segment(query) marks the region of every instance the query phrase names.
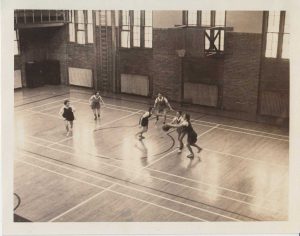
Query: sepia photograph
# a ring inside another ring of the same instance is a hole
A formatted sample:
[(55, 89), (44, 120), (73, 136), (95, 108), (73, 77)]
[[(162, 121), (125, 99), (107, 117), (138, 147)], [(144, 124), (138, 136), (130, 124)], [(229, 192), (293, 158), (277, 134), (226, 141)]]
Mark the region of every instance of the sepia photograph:
[(290, 41), (293, 36), (290, 25), (291, 12), (285, 8), (257, 10), (240, 10), (193, 7), (174, 9), (138, 9), (118, 6), (114, 8), (100, 7), (96, 8), (60, 7), (53, 4), (51, 8), (14, 8), (10, 25), (14, 35), (12, 105), (12, 167), (9, 171), (12, 175), (12, 192), (9, 196), (14, 207), (9, 213), (13, 224), (30, 226), (35, 223), (179, 223), (288, 222), (291, 218), (290, 210), (291, 202), (290, 116), (291, 101), (290, 96)]

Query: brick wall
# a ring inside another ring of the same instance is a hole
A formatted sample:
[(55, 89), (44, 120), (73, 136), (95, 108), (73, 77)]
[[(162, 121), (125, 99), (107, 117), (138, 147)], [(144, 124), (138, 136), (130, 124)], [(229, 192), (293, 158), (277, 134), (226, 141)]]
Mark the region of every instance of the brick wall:
[(185, 28), (186, 32), (185, 44), (186, 46), (186, 56), (189, 57), (204, 57), (204, 31), (203, 29), (191, 28)]
[(48, 36), (47, 55), (46, 54), (47, 59), (52, 60), (58, 60), (60, 64), (60, 73), (61, 83), (63, 84), (67, 84), (67, 61), (67, 26), (63, 26), (63, 27), (54, 28), (49, 32)]
[(225, 48), (226, 52), (224, 64), (224, 74), (223, 81), (224, 79), (223, 92), (223, 108), (226, 110), (237, 111), (255, 114), (257, 109), (258, 86), (259, 80), (259, 75), (261, 51), (261, 34), (239, 33), (228, 32), (225, 36)]
[(223, 78), (224, 60), (223, 58), (210, 57), (194, 58), (188, 57), (184, 59), (184, 77), (186, 82), (200, 83), (212, 85), (217, 85), (221, 83)]
[(19, 32), (20, 54), (21, 53), (20, 57), (21, 71), (22, 81), (22, 85), (26, 87), (26, 79), (25, 66), (26, 62), (33, 61), (41, 61), (46, 59), (47, 51), (47, 43), (48, 39), (47, 35), (47, 29), (33, 28), (35, 29), (20, 29)]
[(26, 29), (20, 30), (20, 46), (21, 56), (15, 56), (15, 68), (20, 68), (22, 76), (22, 82), (25, 87), (26, 85), (26, 79), (25, 66), (26, 62), (33, 61), (39, 62), (45, 60), (57, 60), (60, 62), (60, 66), (61, 80), (62, 84), (66, 83), (67, 74), (66, 59), (66, 33), (67, 27), (66, 26), (62, 27), (56, 27), (40, 28)]
[(153, 74), (153, 50), (151, 49), (121, 49), (120, 52), (120, 64), (119, 71), (120, 69), (120, 74), (129, 74), (144, 75), (149, 77), (150, 90), (150, 94), (152, 94), (153, 90), (152, 86)]
[(153, 32), (153, 96), (160, 92), (171, 100), (176, 101), (180, 101), (180, 93), (181, 89), (180, 85), (181, 79), (181, 58), (179, 58), (176, 52), (177, 49), (182, 49), (184, 46), (184, 35), (182, 29), (154, 29)]
[(264, 58), (262, 62), (260, 89), (259, 114), (264, 115), (285, 118), (289, 117), (289, 60), (280, 59), (272, 58)]
[(261, 80), (261, 90), (283, 91), (288, 92), (289, 90), (289, 60), (278, 59), (272, 58), (264, 58), (263, 63), (262, 61)]

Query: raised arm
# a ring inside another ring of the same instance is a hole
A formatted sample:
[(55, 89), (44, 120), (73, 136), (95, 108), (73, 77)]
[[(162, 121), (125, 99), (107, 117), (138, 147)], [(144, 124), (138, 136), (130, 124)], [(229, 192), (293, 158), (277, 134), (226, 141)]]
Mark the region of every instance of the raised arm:
[(164, 98), (166, 103), (170, 110), (174, 110), (173, 109), (167, 99), (168, 98)]
[(105, 105), (105, 104), (101, 96), (100, 95), (100, 100), (103, 105)]
[(60, 115), (58, 116), (62, 116), (64, 111), (64, 106), (62, 106), (61, 109), (60, 109), (58, 114)]
[(92, 95), (89, 99), (89, 104), (92, 104), (92, 102), (94, 95)]

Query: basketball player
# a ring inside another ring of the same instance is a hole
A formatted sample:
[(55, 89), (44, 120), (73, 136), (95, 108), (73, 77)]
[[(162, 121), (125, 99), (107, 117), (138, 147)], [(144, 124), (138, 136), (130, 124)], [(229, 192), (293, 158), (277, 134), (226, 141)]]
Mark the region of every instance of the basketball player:
[(144, 113), (141, 117), (139, 121), (139, 124), (142, 129), (143, 130), (139, 132), (135, 135), (139, 135), (140, 140), (141, 139), (144, 139), (143, 133), (147, 132), (148, 130), (149, 119), (152, 115), (152, 112), (153, 108), (151, 107), (149, 107), (148, 111)]
[(104, 102), (101, 96), (100, 95), (99, 91), (96, 91), (98, 92), (94, 92), (96, 93), (90, 97), (89, 102), (90, 105), (94, 115), (94, 120), (97, 120), (97, 115), (99, 119), (100, 117), (100, 101), (104, 106)]
[[(182, 151), (183, 147), (183, 139), (186, 133), (184, 132), (183, 131), (183, 127), (178, 127), (176, 130), (178, 134), (179, 148), (178, 152), (180, 153)], [(176, 115), (173, 119), (171, 123), (172, 124), (177, 124), (175, 125), (181, 124), (184, 120), (182, 114), (182, 112), (177, 110)]]
[(63, 105), (59, 112), (59, 115), (63, 117), (65, 120), (65, 125), (67, 132), (66, 136), (69, 136), (73, 129), (73, 122), (75, 118), (74, 116), (75, 108), (70, 105), (70, 101), (69, 100), (65, 100)]
[(176, 125), (176, 124), (169, 123), (168, 125), (171, 127), (178, 128), (182, 127), (182, 132), (186, 133), (187, 135), (187, 147), (190, 152), (190, 153), (187, 157), (191, 159), (195, 158), (194, 157), (194, 153), (191, 147), (192, 146), (196, 147), (198, 150), (198, 154), (203, 149), (196, 144), (197, 140), (197, 134), (194, 130), (191, 124), (190, 119), (190, 115), (188, 114), (186, 114), (183, 116), (184, 120), (181, 124)]
[(154, 108), (156, 111), (156, 123), (158, 122), (159, 118), (159, 116), (164, 116), (164, 120), (163, 124), (167, 123), (166, 122), (166, 118), (167, 110), (173, 110), (168, 101), (165, 97), (163, 97), (161, 93), (158, 93), (158, 97), (156, 99), (154, 104)]

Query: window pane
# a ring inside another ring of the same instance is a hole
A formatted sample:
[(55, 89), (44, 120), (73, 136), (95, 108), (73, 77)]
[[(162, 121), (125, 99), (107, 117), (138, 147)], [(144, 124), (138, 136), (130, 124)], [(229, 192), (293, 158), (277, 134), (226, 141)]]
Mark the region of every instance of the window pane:
[(152, 26), (152, 11), (145, 11), (145, 26)]
[(122, 26), (122, 30), (126, 30), (126, 31), (130, 30), (130, 26), (126, 25), (128, 26)]
[(107, 25), (107, 26), (111, 26), (111, 12), (112, 11), (108, 10), (106, 11)]
[(140, 11), (134, 11), (134, 25), (136, 26), (140, 26), (141, 16), (141, 15)]
[(204, 26), (211, 26), (211, 11), (202, 11), (201, 14), (201, 25)]
[(100, 25), (105, 26), (107, 23), (107, 15), (105, 10), (101, 10), (103, 11), (100, 11), (100, 16), (99, 14), (100, 20)]
[(215, 22), (215, 26), (225, 26), (225, 11), (216, 11)]
[(289, 57), (289, 34), (284, 34), (283, 37), (283, 41), (282, 54), (282, 58), (284, 58), (288, 59)]
[(280, 11), (269, 11), (268, 24), (268, 32), (273, 32), (278, 33), (279, 31), (280, 14)]
[(130, 25), (129, 12), (130, 11), (122, 11), (122, 25)]
[(119, 26), (119, 11), (115, 10), (115, 26)]
[(148, 48), (152, 48), (152, 27), (145, 27), (145, 47)]
[(220, 50), (223, 51), (224, 51), (224, 30), (221, 31), (220, 45)]
[(265, 56), (267, 57), (271, 57), (276, 58), (277, 56), (277, 52), (278, 38), (278, 34), (276, 33), (267, 33), (266, 51), (266, 55)]
[(77, 43), (80, 44), (85, 44), (85, 32), (83, 31), (77, 31)]
[(87, 29), (88, 35), (88, 43), (93, 43), (94, 42), (93, 33), (93, 24), (88, 24), (87, 27), (88, 25)]
[(140, 47), (140, 27), (138, 26), (134, 26), (133, 29), (133, 46), (136, 47)]
[(197, 11), (188, 11), (188, 25), (197, 25)]
[(78, 10), (80, 11), (77, 11), (77, 22), (80, 23), (84, 23), (84, 14), (82, 10)]
[(285, 14), (285, 20), (284, 29), (284, 33), (290, 33), (289, 28), (289, 17), (287, 11)]
[(85, 25), (83, 24), (77, 24), (78, 28), (78, 30), (85, 30)]
[[(220, 36), (219, 34), (215, 40), (215, 43), (214, 43), (217, 49), (219, 50), (219, 44)], [(215, 38), (218, 33), (218, 30), (214, 30), (214, 36)]]
[(88, 10), (87, 13), (88, 18), (88, 22), (86, 23), (93, 23), (92, 10)]
[(128, 31), (122, 31), (121, 34), (121, 47), (129, 48), (130, 46), (130, 32)]
[[(205, 35), (205, 48), (207, 51), (210, 47), (210, 42), (209, 38)], [(210, 30), (206, 30), (207, 35), (210, 36)]]
[(71, 42), (75, 42), (75, 24), (74, 23), (70, 23), (69, 26), (69, 41)]

